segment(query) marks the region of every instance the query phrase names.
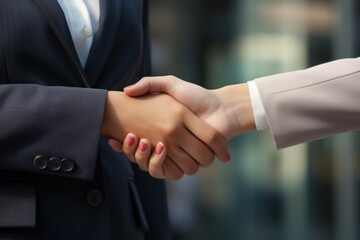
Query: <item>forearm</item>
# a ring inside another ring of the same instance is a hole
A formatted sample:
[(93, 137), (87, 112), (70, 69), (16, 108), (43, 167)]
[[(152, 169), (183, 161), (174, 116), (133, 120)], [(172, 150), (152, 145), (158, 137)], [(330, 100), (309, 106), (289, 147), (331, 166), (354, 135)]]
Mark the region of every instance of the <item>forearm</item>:
[[(101, 130), (106, 94), (105, 90), (63, 87), (51, 87), (28, 84), (14, 84), (12, 85), (0, 85), (0, 123), (2, 127), (0, 131), (0, 169), (6, 170), (63, 176), (91, 180), (93, 176), (97, 155), (99, 138), (101, 134)], [(42, 169), (34, 164), (34, 158), (39, 155), (43, 156), (48, 160), (53, 157), (60, 159), (69, 158), (75, 163), (74, 171), (66, 172), (60, 169), (51, 169), (49, 165)]]
[(229, 127), (226, 134), (228, 139), (232, 138), (245, 132), (256, 130), (255, 121), (249, 90), (248, 86), (245, 82), (241, 84), (231, 85), (213, 91), (220, 101), (222, 106), (224, 106), (227, 115), (230, 122), (226, 123)]
[(360, 75), (360, 58), (355, 59), (344, 59), (324, 64), (304, 70), (286, 73), (256, 79), (256, 83), (259, 89), (266, 113), (268, 122), (277, 147), (282, 148), (309, 141), (326, 137), (342, 132), (360, 129), (360, 105), (358, 104), (360, 100), (360, 87), (359, 83)]
[[(104, 112), (102, 128), (102, 135), (108, 137), (113, 138), (119, 140), (123, 140), (126, 133), (124, 131), (122, 127), (118, 122), (119, 117), (117, 113), (119, 111), (117, 111), (121, 106), (118, 105), (122, 103), (122, 98), (124, 97), (122, 92), (114, 91), (108, 91), (106, 98)], [(123, 109), (121, 110), (125, 111), (127, 110)], [(116, 131), (113, 130), (116, 129)]]

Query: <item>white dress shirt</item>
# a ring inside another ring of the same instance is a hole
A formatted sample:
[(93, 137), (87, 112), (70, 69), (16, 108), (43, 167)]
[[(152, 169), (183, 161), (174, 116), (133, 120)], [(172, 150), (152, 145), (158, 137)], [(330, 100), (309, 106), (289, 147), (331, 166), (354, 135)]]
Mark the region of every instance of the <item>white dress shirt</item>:
[(97, 31), (99, 27), (100, 13), (100, 4), (99, 0), (57, 0), (62, 9), (64, 13), (75, 47), (80, 61), (84, 69), (93, 41), (93, 36)]

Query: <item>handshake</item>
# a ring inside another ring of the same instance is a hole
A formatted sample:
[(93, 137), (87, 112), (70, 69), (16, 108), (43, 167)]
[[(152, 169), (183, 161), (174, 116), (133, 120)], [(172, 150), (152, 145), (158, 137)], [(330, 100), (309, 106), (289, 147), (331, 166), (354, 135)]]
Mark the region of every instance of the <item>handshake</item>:
[(123, 151), (131, 161), (138, 164), (141, 169), (150, 173), (153, 177), (179, 179), (185, 174), (195, 174), (199, 168), (209, 166), (214, 160), (214, 154), (223, 162), (229, 162), (231, 158), (225, 141), (250, 130), (270, 128), (277, 148), (282, 148), (331, 136), (336, 134), (360, 129), (360, 105), (359, 64), (360, 58), (338, 60), (303, 70), (265, 77), (246, 83), (233, 85), (209, 91), (197, 85), (185, 82), (173, 76), (144, 78), (136, 84), (125, 88), (125, 92), (109, 92), (105, 109), (102, 135), (110, 137), (109, 144), (115, 151)]
[(163, 77), (148, 77), (144, 78), (136, 84), (125, 88), (124, 92), (114, 91), (108, 92), (103, 121), (102, 134), (110, 138), (109, 145), (116, 151), (122, 151), (132, 162), (137, 163), (141, 170), (148, 171), (154, 178), (169, 178), (177, 181), (185, 174), (191, 175), (196, 173), (200, 167), (207, 167), (213, 163), (215, 155), (222, 161), (228, 163), (231, 159), (226, 142), (230, 139), (242, 133), (256, 129), (251, 100), (247, 83), (228, 86), (214, 90), (208, 90), (197, 85), (186, 82), (172, 76)]

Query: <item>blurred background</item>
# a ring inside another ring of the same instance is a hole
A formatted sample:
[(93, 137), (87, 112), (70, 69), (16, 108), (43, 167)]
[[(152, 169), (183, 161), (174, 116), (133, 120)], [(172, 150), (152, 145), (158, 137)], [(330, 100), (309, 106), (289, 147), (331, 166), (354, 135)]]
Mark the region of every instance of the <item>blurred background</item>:
[[(184, 178), (178, 182), (168, 181), (169, 209), (174, 232), (174, 240), (274, 240), (294, 240), (317, 239), (351, 240), (360, 238), (359, 226), (360, 154), (360, 136), (357, 132), (341, 134), (330, 138), (281, 150), (276, 150), (270, 132), (266, 130), (261, 132), (251, 132), (238, 137), (229, 143), (233, 161), (227, 165), (217, 162), (209, 168), (201, 170), (198, 175)], [(305, 68), (336, 59), (359, 56), (360, 48), (359, 29), (360, 5), (358, 0), (157, 0), (151, 0), (151, 26), (153, 69), (155, 75), (171, 74), (209, 88), (217, 88), (225, 85), (249, 81), (258, 77)]]

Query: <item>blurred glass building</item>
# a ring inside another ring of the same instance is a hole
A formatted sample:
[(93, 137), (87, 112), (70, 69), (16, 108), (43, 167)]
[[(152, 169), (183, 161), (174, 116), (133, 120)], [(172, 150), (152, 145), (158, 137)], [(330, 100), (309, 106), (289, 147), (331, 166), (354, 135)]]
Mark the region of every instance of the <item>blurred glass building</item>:
[[(360, 151), (359, 145), (360, 135), (356, 132), (348, 133), (282, 150), (276, 150), (269, 131), (247, 133), (229, 142), (233, 160), (227, 165), (217, 162), (209, 168), (201, 170), (197, 176), (187, 177), (178, 182), (168, 181), (170, 212), (174, 230), (174, 239), (183, 240), (303, 240), (307, 239), (324, 240), (354, 240), (360, 237), (359, 227)], [(209, 88), (216, 88), (235, 83), (245, 82), (258, 77), (305, 68), (336, 59), (360, 56), (359, 26), (360, 14), (360, 1), (355, 0), (156, 0), (151, 0), (151, 24), (153, 67), (155, 76), (171, 74)]]

